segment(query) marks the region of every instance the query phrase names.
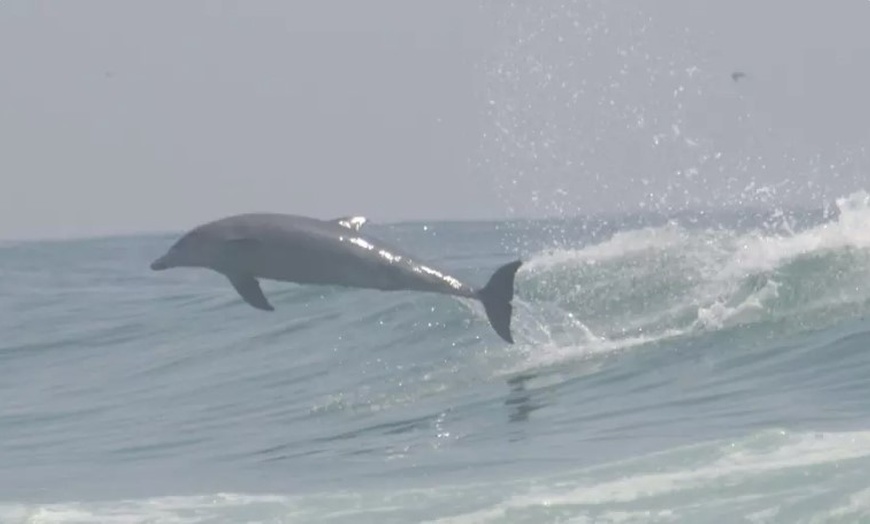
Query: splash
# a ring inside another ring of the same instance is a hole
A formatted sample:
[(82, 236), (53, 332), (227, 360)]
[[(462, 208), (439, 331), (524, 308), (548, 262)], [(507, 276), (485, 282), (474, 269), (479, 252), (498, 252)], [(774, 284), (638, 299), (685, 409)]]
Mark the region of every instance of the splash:
[(678, 24), (653, 3), (636, 1), (571, 0), (539, 3), (483, 0), (487, 20), (493, 20), (494, 48), (479, 67), (484, 91), (481, 103), (483, 127), (475, 172), (487, 177), (511, 215), (564, 217), (579, 210), (586, 212), (675, 211), (731, 205), (779, 206), (811, 203), (862, 187), (866, 182), (870, 158), (863, 133), (841, 143), (793, 133), (791, 127), (774, 128), (770, 111), (774, 110), (757, 84), (734, 85), (705, 34), (692, 25)]
[(870, 308), (870, 195), (863, 190), (837, 200), (833, 216), (813, 226), (795, 230), (790, 224), (767, 225), (746, 231), (720, 228), (695, 228), (674, 222), (659, 227), (620, 232), (602, 242), (579, 249), (550, 250), (537, 254), (525, 265), (521, 294), (526, 301), (521, 311), (524, 320), (518, 324), (537, 363), (611, 352), (672, 339), (726, 329), (759, 327), (787, 333), (819, 328), (865, 312)]

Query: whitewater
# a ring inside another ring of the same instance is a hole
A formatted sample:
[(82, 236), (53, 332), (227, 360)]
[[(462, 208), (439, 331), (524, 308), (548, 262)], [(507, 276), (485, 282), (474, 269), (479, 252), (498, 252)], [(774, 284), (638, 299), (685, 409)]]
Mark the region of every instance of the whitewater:
[(673, 216), (619, 215), (536, 221), (369, 224), (370, 233), (448, 271), (470, 284), (481, 285), (496, 267), (520, 255), (525, 262), (517, 276), (512, 347), (494, 336), (478, 303), (436, 295), (262, 283), (277, 311), (266, 315), (243, 304), (221, 275), (197, 269), (154, 274), (147, 265), (177, 238), (177, 233), (58, 241), (6, 242), (0, 250), (0, 523), (428, 522), (433, 523), (522, 522), (626, 523), (643, 522), (870, 522), (870, 194), (861, 191), (841, 197), (830, 208), (688, 212)]

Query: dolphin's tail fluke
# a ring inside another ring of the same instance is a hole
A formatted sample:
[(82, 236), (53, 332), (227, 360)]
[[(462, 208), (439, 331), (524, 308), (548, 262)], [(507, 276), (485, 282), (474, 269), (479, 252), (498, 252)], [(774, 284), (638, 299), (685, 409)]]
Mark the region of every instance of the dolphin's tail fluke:
[(511, 303), (514, 293), (514, 284), (515, 274), (523, 262), (517, 260), (498, 268), (484, 287), (478, 291), (478, 297), (482, 302), (489, 321), (493, 328), (500, 337), (509, 343), (513, 343), (510, 326), (513, 307)]

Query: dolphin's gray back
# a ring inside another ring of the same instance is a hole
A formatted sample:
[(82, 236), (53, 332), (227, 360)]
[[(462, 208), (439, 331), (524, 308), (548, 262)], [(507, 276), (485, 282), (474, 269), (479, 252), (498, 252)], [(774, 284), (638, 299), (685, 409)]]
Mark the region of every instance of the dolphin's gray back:
[(192, 232), (211, 241), (223, 244), (226, 255), (214, 268), (225, 273), (246, 274), (254, 277), (307, 284), (339, 285), (387, 290), (403, 289), (435, 292), (461, 296), (475, 296), (475, 289), (443, 273), (378, 240), (335, 222), (294, 215), (261, 213), (232, 216), (201, 226)]

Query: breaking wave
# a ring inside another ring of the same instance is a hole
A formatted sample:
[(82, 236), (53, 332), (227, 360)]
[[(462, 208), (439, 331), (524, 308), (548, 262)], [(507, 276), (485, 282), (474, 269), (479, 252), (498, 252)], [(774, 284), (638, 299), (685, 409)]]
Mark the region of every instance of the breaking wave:
[(557, 249), (538, 253), (522, 268), (522, 320), (518, 327), (538, 355), (542, 346), (560, 353), (555, 358), (570, 358), (720, 330), (758, 328), (759, 332), (788, 334), (821, 327), (848, 317), (864, 315), (870, 308), (870, 194), (861, 191), (836, 201), (836, 213), (820, 223), (795, 231), (784, 215), (778, 225), (744, 231), (722, 228), (699, 228), (673, 221), (664, 225), (617, 232), (605, 241), (576, 249)]

